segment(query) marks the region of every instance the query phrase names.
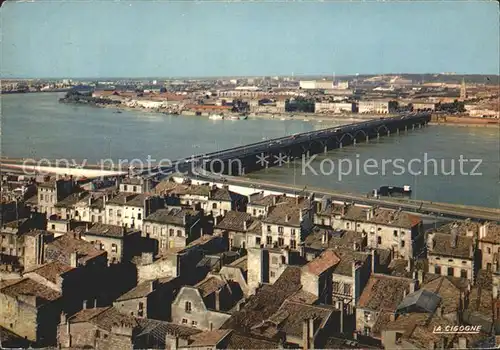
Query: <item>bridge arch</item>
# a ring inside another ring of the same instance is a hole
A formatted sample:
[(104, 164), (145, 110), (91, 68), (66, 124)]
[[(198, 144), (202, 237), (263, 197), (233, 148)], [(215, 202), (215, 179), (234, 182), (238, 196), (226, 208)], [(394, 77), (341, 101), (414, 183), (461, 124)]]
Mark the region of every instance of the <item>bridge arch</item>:
[(385, 129), (385, 131), (388, 135), (390, 132), (390, 131), (385, 124), (383, 124), (377, 128), (376, 129), (377, 133), (379, 133), (381, 129)]
[(365, 138), (369, 135), (362, 129), (359, 130), (355, 132), (357, 133), (354, 134), (354, 138), (355, 138), (361, 133), (363, 134)]
[(342, 143), (343, 140), (346, 135), (349, 135), (350, 139), (351, 137), (351, 142), (354, 138), (354, 136), (350, 133), (344, 133), (341, 138), (340, 137), (339, 143)]

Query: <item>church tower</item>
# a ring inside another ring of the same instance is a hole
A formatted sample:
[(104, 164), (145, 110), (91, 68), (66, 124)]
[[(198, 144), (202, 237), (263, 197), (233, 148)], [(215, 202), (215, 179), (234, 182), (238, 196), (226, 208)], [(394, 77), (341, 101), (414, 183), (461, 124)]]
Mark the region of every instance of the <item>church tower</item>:
[(465, 79), (463, 79), (460, 91), (460, 99), (463, 101), (467, 99), (467, 93), (466, 88)]

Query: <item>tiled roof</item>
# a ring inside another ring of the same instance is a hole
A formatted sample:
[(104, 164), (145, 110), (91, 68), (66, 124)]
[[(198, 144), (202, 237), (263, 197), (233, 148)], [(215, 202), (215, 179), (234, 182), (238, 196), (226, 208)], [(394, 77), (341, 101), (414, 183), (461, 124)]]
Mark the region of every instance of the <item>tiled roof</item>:
[(247, 264), (248, 258), (246, 255), (234, 261), (227, 266), (236, 267), (242, 269), (242, 271), (247, 271), (248, 269)]
[[(315, 225), (311, 233), (305, 238), (304, 245), (311, 248), (316, 249), (343, 247), (352, 249), (356, 242), (361, 249), (364, 241), (363, 233), (354, 231), (346, 230), (335, 230), (330, 227)], [(323, 237), (325, 234), (328, 239), (328, 243), (323, 243)]]
[(413, 281), (408, 279), (377, 274), (372, 274), (361, 295), (358, 303), (360, 308), (364, 308), (372, 310), (394, 312), (404, 297), (404, 292), (408, 293), (410, 289), (410, 284)]
[(24, 278), (15, 283), (10, 284), (2, 288), (0, 291), (1, 294), (8, 295), (15, 298), (21, 295), (28, 296), (34, 296), (43, 304), (54, 301), (61, 297), (61, 293), (48, 287), (33, 280), (29, 278)]
[(203, 332), (201, 330), (186, 326), (184, 326), (164, 321), (161, 321), (153, 319), (148, 319), (138, 318), (137, 320), (141, 328), (141, 332), (137, 335), (138, 337), (146, 335), (157, 339), (161, 342), (164, 342), (167, 334), (174, 334), (180, 337), (188, 337), (198, 333)]
[(148, 195), (144, 194), (128, 193), (124, 192), (120, 192), (120, 193), (115, 194), (112, 198), (107, 201), (107, 204), (111, 204), (125, 206), (142, 207), (144, 206), (144, 202)]
[(106, 330), (111, 331), (112, 326), (119, 326), (123, 324), (125, 325), (134, 327), (138, 325), (137, 320), (130, 316), (122, 314), (112, 307), (110, 307), (103, 312), (98, 314), (90, 321), (95, 324), (99, 327)]
[(473, 254), (472, 250), (474, 242), (474, 238), (462, 235), (455, 236), (457, 239), (455, 248), (453, 247), (451, 242), (452, 238), (452, 234), (435, 233), (433, 236), (433, 246), (429, 250), (429, 254), (434, 255), (441, 255), (445, 256), (461, 258), (466, 259), (473, 259)]
[(197, 217), (201, 212), (194, 210), (190, 210), (182, 208), (172, 208), (170, 209), (159, 209), (154, 212), (148, 216), (145, 220), (147, 222), (151, 222), (163, 224), (184, 225), (184, 218), (186, 218), (186, 223), (188, 224), (192, 221), (191, 217)]
[(190, 341), (188, 347), (208, 347), (215, 346), (231, 332), (231, 330), (223, 329), (208, 331), (199, 333), (192, 335), (189, 339)]
[(278, 204), (274, 206), (270, 207), (269, 211), (266, 217), (262, 219), (262, 223), (276, 224), (280, 225), (289, 226), (299, 227), (301, 223), (300, 216), (301, 210), (308, 210), (308, 209), (312, 203), (309, 199), (300, 198), (284, 197), (284, 200)]
[(120, 301), (122, 301), (139, 298), (145, 297), (149, 295), (149, 294), (153, 292), (151, 285), (151, 281), (146, 281), (144, 282), (139, 284), (135, 287), (122, 295), (115, 300)]
[(252, 328), (273, 315), (279, 308), (286, 299), (301, 289), (300, 274), (301, 276), (301, 267), (288, 266), (278, 279), (273, 285), (265, 285), (258, 289), (255, 295), (252, 295), (241, 310), (236, 312), (225, 322), (221, 328), (226, 329), (231, 329), (240, 330), (246, 333), (250, 332)]
[(440, 276), (434, 275), (436, 278), (427, 283), (423, 284), (420, 288), (435, 293), (441, 297), (441, 305), (443, 308), (445, 314), (450, 313), (456, 312), (458, 310), (460, 299), (460, 289), (455, 285), (445, 276)]
[(215, 226), (215, 229), (227, 230), (232, 231), (246, 232), (250, 228), (254, 221), (259, 221), (254, 219), (253, 219), (251, 215), (245, 212), (232, 211), (228, 211), (224, 216), (222, 220)]
[(203, 298), (209, 295), (226, 286), (227, 284), (223, 279), (213, 276), (208, 276), (208, 277), (201, 281), (193, 287), (197, 288), (201, 292), (200, 293)]
[(330, 250), (325, 250), (322, 254), (311, 261), (303, 267), (303, 271), (319, 276), (324, 272), (333, 267), (340, 262), (340, 259), (334, 251)]
[(46, 264), (42, 266), (27, 272), (30, 273), (35, 273), (40, 276), (48, 280), (53, 283), (57, 283), (57, 277), (73, 269), (72, 267), (59, 261), (54, 261)]
[(230, 191), (226, 188), (216, 188), (211, 191), (210, 198), (211, 200), (226, 201), (231, 201), (235, 200), (238, 195), (234, 192)]
[(481, 241), (496, 244), (500, 244), (500, 225), (495, 223), (489, 223), (485, 225), (486, 229), (486, 234), (482, 239), (481, 237)]
[(289, 335), (297, 337), (302, 337), (303, 333), (303, 320), (310, 318), (315, 318), (315, 322), (322, 325), (332, 316), (333, 309), (326, 307), (317, 306), (293, 302), (286, 300), (279, 309), (276, 314), (281, 313), (285, 313), (286, 317), (278, 326), (279, 329)]
[(267, 340), (260, 339), (253, 336), (237, 334), (237, 333), (233, 331), (225, 338), (226, 343), (225, 345), (225, 349), (270, 349), (277, 349), (279, 346), (278, 342), (274, 342)]
[(352, 276), (353, 268), (353, 264), (362, 265), (366, 263), (371, 258), (370, 254), (362, 252), (355, 251), (349, 248), (336, 248), (334, 251), (340, 259), (339, 263), (334, 266), (332, 273), (340, 275), (348, 276)]
[(118, 238), (122, 238), (128, 234), (127, 230), (125, 227), (100, 223), (94, 223), (90, 229), (86, 232), (86, 235), (95, 235), (113, 237)]
[(78, 256), (78, 260), (80, 263), (84, 263), (88, 260), (100, 255), (106, 254), (105, 251), (96, 249), (94, 245), (84, 240), (80, 239), (74, 238), (72, 234), (66, 234), (56, 238), (51, 242), (47, 244), (46, 251), (52, 251), (59, 261), (65, 262), (69, 263), (71, 254), (76, 252)]

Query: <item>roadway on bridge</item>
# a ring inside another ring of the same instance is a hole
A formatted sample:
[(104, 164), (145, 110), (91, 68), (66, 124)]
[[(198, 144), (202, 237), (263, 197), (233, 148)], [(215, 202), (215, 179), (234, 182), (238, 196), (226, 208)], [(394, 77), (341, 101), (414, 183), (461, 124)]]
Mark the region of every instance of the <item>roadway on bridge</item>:
[(294, 194), (298, 194), (302, 193), (307, 194), (313, 193), (317, 195), (330, 197), (334, 200), (349, 202), (354, 202), (358, 204), (384, 207), (394, 209), (399, 209), (427, 215), (445, 216), (458, 219), (470, 219), (500, 222), (500, 209), (483, 207), (424, 201), (399, 198), (374, 198), (357, 194), (338, 192), (322, 188), (310, 187), (304, 187), (280, 183), (258, 180), (242, 177), (219, 176), (206, 173), (205, 174), (192, 176), (193, 178), (207, 181), (218, 182), (231, 185), (253, 188), (257, 191), (264, 190)]

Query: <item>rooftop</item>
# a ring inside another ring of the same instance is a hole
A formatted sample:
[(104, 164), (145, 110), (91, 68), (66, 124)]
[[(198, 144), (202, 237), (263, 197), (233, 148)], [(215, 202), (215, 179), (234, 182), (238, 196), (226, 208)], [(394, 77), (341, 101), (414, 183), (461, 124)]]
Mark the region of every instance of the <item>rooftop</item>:
[[(258, 220), (254, 219), (251, 215), (245, 212), (232, 211), (228, 211), (224, 216), (222, 220), (215, 226), (215, 229), (244, 232), (249, 231), (250, 227), (254, 225), (254, 222), (258, 222)], [(259, 224), (260, 227), (260, 221)]]
[(409, 229), (421, 223), (421, 217), (399, 210), (394, 210), (376, 207), (374, 208), (364, 208), (356, 206), (349, 206), (344, 217), (354, 221), (362, 221), (369, 222), (381, 225), (385, 225), (393, 227), (400, 227)]
[(394, 312), (403, 299), (406, 291), (407, 294), (410, 289), (410, 285), (413, 281), (409, 279), (378, 274), (372, 274), (369, 279), (361, 295), (358, 303), (359, 307), (372, 310)]
[(136, 231), (127, 231), (127, 228), (121, 226), (105, 224), (101, 223), (94, 223), (90, 228), (85, 234), (88, 235), (94, 235), (111, 237), (118, 238), (122, 238), (130, 233)]
[(270, 207), (267, 216), (262, 219), (262, 222), (268, 224), (276, 224), (286, 226), (290, 226), (299, 227), (301, 223), (301, 211), (309, 209), (312, 204), (310, 200), (302, 197), (293, 198), (291, 197), (281, 197), (284, 199), (275, 205)]
[(139, 298), (145, 297), (149, 295), (149, 294), (153, 292), (152, 281), (146, 281), (144, 282), (139, 284), (135, 287), (117, 298), (116, 301), (122, 301)]
[(444, 233), (434, 233), (432, 238), (433, 242), (432, 247), (430, 247), (429, 252), (430, 255), (440, 255), (449, 257), (453, 257), (465, 259), (472, 259), (473, 257), (474, 237), (472, 237), (461, 235), (456, 235), (456, 243), (454, 248), (452, 245), (452, 235)]
[(219, 278), (215, 276), (208, 276), (203, 280), (198, 283), (193, 287), (197, 288), (200, 292), (201, 296), (204, 298), (209, 295), (226, 286), (228, 284), (221, 278)]
[(70, 259), (72, 253), (77, 253), (79, 263), (84, 263), (87, 261), (92, 259), (97, 256), (106, 254), (105, 251), (96, 249), (94, 245), (86, 241), (81, 239), (75, 238), (73, 234), (69, 233), (56, 238), (51, 242), (47, 244), (46, 250), (55, 252), (53, 257), (60, 261), (64, 261), (69, 263)]
[(62, 275), (67, 272), (74, 268), (59, 261), (54, 261), (45, 264), (42, 266), (26, 272), (27, 273), (34, 273), (44, 278), (53, 283), (57, 283), (57, 277)]
[(181, 225), (182, 226), (191, 221), (191, 217), (197, 217), (200, 213), (199, 211), (182, 208), (173, 208), (169, 209), (159, 209), (157, 210), (146, 218), (145, 221), (163, 224)]
[(62, 296), (61, 293), (48, 287), (33, 280), (29, 278), (23, 278), (16, 282), (10, 283), (6, 286), (0, 289), (0, 293), (6, 295), (16, 298), (20, 296), (32, 296), (36, 297), (38, 301), (40, 301), (42, 305), (56, 300)]
[(500, 244), (500, 225), (495, 223), (486, 223), (488, 224), (484, 225), (484, 229), (479, 229), (481, 230), (480, 231), (484, 230), (485, 232), (484, 236), (480, 238), (481, 241), (496, 244)]
[(301, 284), (300, 279), (301, 271), (300, 267), (292, 266), (288, 266), (278, 279), (273, 285), (263, 285), (256, 293), (249, 298), (243, 308), (239, 311), (237, 311), (225, 322), (221, 328), (226, 329), (232, 329), (239, 330), (246, 333), (250, 333), (252, 328), (273, 315), (279, 308), (286, 299), (301, 289)]
[(220, 330), (207, 331), (199, 333), (192, 335), (189, 339), (190, 341), (188, 347), (208, 347), (215, 346), (231, 332), (231, 330), (223, 329), (218, 329)]
[(302, 267), (302, 270), (318, 276), (324, 272), (338, 264), (340, 262), (340, 258), (338, 256), (334, 251), (330, 250), (326, 250), (319, 256)]

